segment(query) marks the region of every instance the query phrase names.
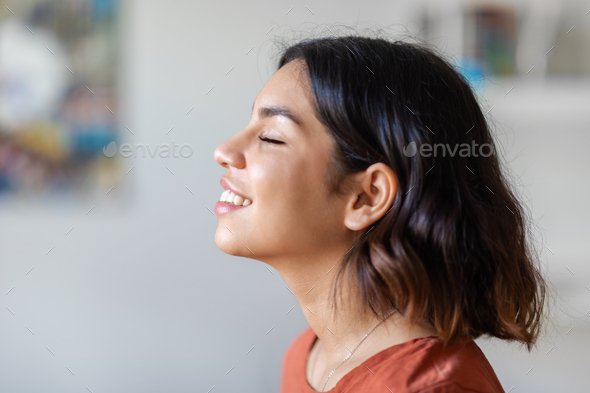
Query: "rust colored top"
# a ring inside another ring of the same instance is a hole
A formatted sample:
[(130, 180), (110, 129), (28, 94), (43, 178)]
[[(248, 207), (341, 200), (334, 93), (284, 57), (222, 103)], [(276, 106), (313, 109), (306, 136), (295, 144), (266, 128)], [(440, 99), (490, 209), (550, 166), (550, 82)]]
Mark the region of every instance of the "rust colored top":
[[(363, 392), (390, 393), (505, 393), (493, 369), (483, 353), (471, 337), (455, 342), (444, 347), (442, 341), (434, 335), (411, 340), (385, 349), (369, 358), (342, 377), (332, 389), (325, 391), (331, 393), (359, 393)], [(313, 393), (317, 392), (308, 383), (305, 372), (308, 354), (317, 337), (309, 326), (290, 345), (283, 358), (280, 393)]]

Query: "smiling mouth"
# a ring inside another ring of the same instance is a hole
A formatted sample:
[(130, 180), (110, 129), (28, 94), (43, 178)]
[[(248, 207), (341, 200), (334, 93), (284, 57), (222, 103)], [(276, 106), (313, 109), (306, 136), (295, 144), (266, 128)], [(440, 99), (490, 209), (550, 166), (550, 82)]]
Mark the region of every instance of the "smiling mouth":
[(238, 206), (247, 206), (251, 204), (250, 200), (234, 194), (232, 191), (228, 190), (224, 190), (219, 200), (219, 201)]

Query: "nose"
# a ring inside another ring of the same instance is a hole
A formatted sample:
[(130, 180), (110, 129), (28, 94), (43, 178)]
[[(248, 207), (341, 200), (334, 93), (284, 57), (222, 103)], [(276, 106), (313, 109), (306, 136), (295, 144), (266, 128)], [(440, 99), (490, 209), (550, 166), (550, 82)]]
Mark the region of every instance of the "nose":
[(240, 139), (240, 132), (218, 146), (214, 152), (214, 158), (219, 165), (228, 168), (231, 166), (241, 170), (245, 165), (245, 157), (243, 151), (244, 148), (243, 143)]

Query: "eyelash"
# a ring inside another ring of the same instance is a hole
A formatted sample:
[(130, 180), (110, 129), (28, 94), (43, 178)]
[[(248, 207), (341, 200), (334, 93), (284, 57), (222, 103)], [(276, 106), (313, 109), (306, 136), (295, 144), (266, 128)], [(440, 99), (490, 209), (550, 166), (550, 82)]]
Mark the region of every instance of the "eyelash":
[(264, 137), (259, 137), (259, 139), (265, 142), (275, 144), (284, 144), (284, 142), (271, 139)]

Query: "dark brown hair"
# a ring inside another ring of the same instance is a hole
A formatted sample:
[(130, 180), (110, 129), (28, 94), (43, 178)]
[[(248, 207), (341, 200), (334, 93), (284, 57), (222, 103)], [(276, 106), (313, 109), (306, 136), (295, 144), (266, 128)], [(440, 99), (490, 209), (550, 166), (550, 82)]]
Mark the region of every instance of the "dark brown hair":
[(314, 97), (316, 115), (334, 138), (333, 164), (328, 173), (328, 183), (335, 194), (342, 195), (348, 192), (348, 175), (363, 171), (376, 162), (382, 162), (391, 167), (397, 177), (398, 187), (393, 208), (371, 227), (359, 232), (353, 248), (345, 255), (333, 282), (334, 307), (337, 303), (338, 283), (346, 273), (354, 280), (358, 300), (377, 317), (382, 318), (395, 308), (413, 323), (424, 320), (434, 326), (445, 344), (465, 334), (476, 338), (483, 334), (521, 342), (530, 350), (537, 339), (543, 320), (546, 284), (537, 266), (536, 256), (527, 239), (528, 220), (525, 207), (516, 197), (503, 173), (490, 130), (475, 96), (466, 79), (437, 51), (425, 44), (355, 36), (306, 39), (283, 50), (278, 67), (296, 59), (304, 63)]

